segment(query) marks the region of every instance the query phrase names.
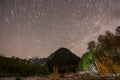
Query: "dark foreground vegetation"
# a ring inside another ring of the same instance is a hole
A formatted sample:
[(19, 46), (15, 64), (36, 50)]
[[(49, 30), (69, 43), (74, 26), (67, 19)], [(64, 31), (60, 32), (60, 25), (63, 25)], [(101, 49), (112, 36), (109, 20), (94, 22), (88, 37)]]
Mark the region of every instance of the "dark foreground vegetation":
[(120, 25), (116, 30), (116, 32), (114, 33), (112, 33), (108, 31), (106, 31), (105, 35), (99, 35), (98, 40), (97, 42), (93, 41), (89, 42), (88, 45), (88, 52), (85, 53), (82, 57), (80, 64), (81, 70), (85, 71), (89, 71), (91, 70), (90, 66), (91, 64), (95, 66), (93, 67), (96, 67), (97, 72), (102, 75), (114, 74), (115, 75), (120, 75)]
[(24, 76), (22, 77), (28, 76), (26, 77), (31, 76), (35, 76), (46, 75), (50, 74), (54, 72), (65, 73), (76, 72), (77, 70), (80, 59), (79, 57), (74, 54), (69, 50), (65, 48), (61, 48), (59, 49), (52, 54), (47, 58), (42, 58), (44, 59), (40, 58), (41, 59), (37, 58), (32, 58), (28, 60), (24, 59), (17, 58), (15, 57), (10, 57), (12, 58), (5, 57), (1, 55), (0, 58), (0, 75), (1, 77), (18, 76)]
[(47, 66), (42, 66), (39, 64), (32, 64), (30, 63), (26, 60), (25, 60), (18, 58), (13, 57), (9, 58), (2, 56), (0, 56), (0, 75), (1, 77), (5, 77), (9, 76), (7, 77), (12, 76), (29, 76), (40, 75), (44, 75), (48, 74), (49, 69), (48, 68)]

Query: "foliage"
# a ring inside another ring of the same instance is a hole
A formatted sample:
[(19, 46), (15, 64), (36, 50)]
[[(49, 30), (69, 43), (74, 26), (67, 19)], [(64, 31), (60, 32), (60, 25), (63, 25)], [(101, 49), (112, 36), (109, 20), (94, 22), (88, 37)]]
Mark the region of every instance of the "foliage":
[(51, 55), (51, 56), (54, 55), (54, 57), (50, 58), (48, 56), (46, 65), (42, 65), (38, 63), (30, 63), (30, 61), (25, 59), (22, 59), (14, 57), (9, 58), (2, 55), (0, 57), (0, 77), (18, 76), (18, 77), (21, 76), (33, 76), (38, 75), (36, 76), (45, 75), (49, 74), (49, 68), (51, 72), (54, 72), (53, 68), (56, 64), (57, 68), (57, 71), (60, 72), (75, 72), (77, 67), (78, 67), (78, 63), (80, 59), (80, 58), (75, 55), (70, 51), (64, 48), (64, 50), (62, 47), (62, 50), (58, 51)]
[(0, 56), (0, 77), (16, 76), (29, 76), (40, 75), (44, 75), (49, 73), (49, 70), (47, 66), (42, 66), (39, 64), (32, 64), (30, 63), (26, 60), (25, 60), (18, 58), (13, 57), (9, 58), (2, 56)]
[[(90, 60), (88, 56), (85, 55), (90, 55), (90, 54), (92, 55), (92, 59), (91, 59), (93, 63), (95, 63), (98, 69), (98, 72), (105, 75), (108, 73), (112, 73), (116, 74), (120, 73), (120, 25), (116, 30), (115, 34), (112, 33), (108, 31), (107, 30), (105, 35), (99, 35), (98, 40), (98, 42), (96, 43), (93, 41), (92, 41), (88, 43), (88, 47), (89, 51), (85, 54), (83, 56), (81, 62), (82, 60), (84, 61), (80, 64), (85, 63), (87, 64), (85, 65), (90, 65), (88, 64), (87, 63), (87, 62), (91, 64), (90, 61), (86, 61), (89, 59)], [(84, 64), (83, 70), (85, 70), (84, 67), (89, 68), (84, 65), (86, 64)], [(85, 59), (86, 57), (87, 59), (87, 60)]]
[(49, 74), (49, 68), (46, 66), (41, 66), (40, 72), (42, 75), (46, 75)]

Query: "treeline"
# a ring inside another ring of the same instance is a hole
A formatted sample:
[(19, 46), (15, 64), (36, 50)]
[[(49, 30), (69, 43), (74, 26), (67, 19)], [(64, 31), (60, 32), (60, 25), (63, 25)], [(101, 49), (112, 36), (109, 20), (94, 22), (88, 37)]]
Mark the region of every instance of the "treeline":
[(0, 77), (4, 77), (15, 76), (19, 76), (17, 77), (21, 76), (25, 77), (26, 76), (30, 76), (41, 75), (45, 75), (49, 73), (49, 70), (47, 66), (44, 66), (40, 64), (34, 63), (36, 64), (32, 64), (28, 62), (28, 61), (24, 59), (25, 60), (22, 59), (13, 57), (9, 58), (5, 57), (1, 55), (0, 58)]
[(28, 60), (24, 59), (21, 59), (17, 57), (13, 57), (9, 58), (1, 55), (0, 58), (0, 77), (19, 76), (17, 77), (21, 76), (25, 77), (32, 76), (36, 76), (45, 75), (53, 73), (65, 73), (76, 72), (78, 67), (78, 64), (80, 60), (80, 58), (74, 54), (69, 50), (65, 48), (61, 48), (59, 49), (55, 52), (51, 54), (48, 58), (32, 58)]
[[(93, 65), (97, 66), (98, 70), (98, 72), (103, 74), (108, 73), (113, 73), (117, 74), (119, 73), (120, 75), (120, 25), (115, 31), (115, 33), (111, 33), (110, 31), (105, 31), (107, 32), (103, 35), (99, 35), (98, 40), (97, 42), (93, 41), (89, 42), (88, 45), (88, 52), (85, 53), (87, 54), (84, 54), (81, 61), (82, 61), (81, 68), (84, 70), (89, 69), (89, 66), (86, 64), (95, 64)], [(88, 59), (85, 59), (86, 58)]]

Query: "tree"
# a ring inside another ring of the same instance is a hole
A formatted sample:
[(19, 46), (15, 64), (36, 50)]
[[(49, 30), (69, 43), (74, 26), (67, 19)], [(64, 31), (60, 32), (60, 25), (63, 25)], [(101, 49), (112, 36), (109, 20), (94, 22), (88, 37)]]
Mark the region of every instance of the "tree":
[(119, 25), (116, 29), (116, 34), (119, 35), (120, 35), (120, 27)]
[(88, 49), (90, 50), (94, 50), (96, 46), (95, 43), (95, 41), (92, 41), (88, 43)]
[[(116, 33), (118, 34), (114, 34), (108, 31), (106, 31), (105, 35), (99, 35), (98, 40), (98, 42), (96, 43), (93, 41), (89, 42), (88, 45), (88, 49), (89, 51), (83, 55), (81, 64), (87, 65), (83, 67), (84, 70), (89, 69), (85, 67), (88, 66), (91, 64), (90, 62), (97, 64), (95, 65), (98, 66), (99, 70), (98, 71), (103, 74), (106, 75), (104, 74), (111, 73), (119, 73), (120, 69), (119, 71), (120, 65), (120, 26), (116, 29)], [(92, 57), (91, 61), (90, 58), (85, 55), (89, 55), (87, 54), (92, 54), (92, 55), (91, 59)], [(86, 57), (86, 59), (83, 58)], [(90, 61), (87, 61), (88, 60)]]
[(41, 76), (42, 75), (46, 75), (49, 74), (49, 68), (46, 66), (41, 66), (40, 71)]
[(105, 76), (109, 71), (108, 67), (106, 66), (102, 63), (96, 59), (96, 62), (99, 69), (98, 71), (100, 74)]
[(58, 70), (57, 66), (54, 66), (53, 69), (53, 76), (54, 80), (57, 80), (59, 76), (58, 71)]

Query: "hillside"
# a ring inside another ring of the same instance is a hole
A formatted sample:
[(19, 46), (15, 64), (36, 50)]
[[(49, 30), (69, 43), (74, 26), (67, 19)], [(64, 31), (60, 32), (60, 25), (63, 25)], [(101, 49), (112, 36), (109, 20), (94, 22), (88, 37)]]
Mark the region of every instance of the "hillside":
[(65, 48), (61, 48), (59, 49), (50, 55), (47, 59), (46, 65), (48, 66), (51, 72), (53, 71), (53, 67), (56, 66), (58, 67), (58, 71), (61, 72), (67, 72), (65, 71), (70, 72), (72, 71), (73, 73), (78, 66), (78, 64), (80, 60), (81, 59), (69, 50)]

